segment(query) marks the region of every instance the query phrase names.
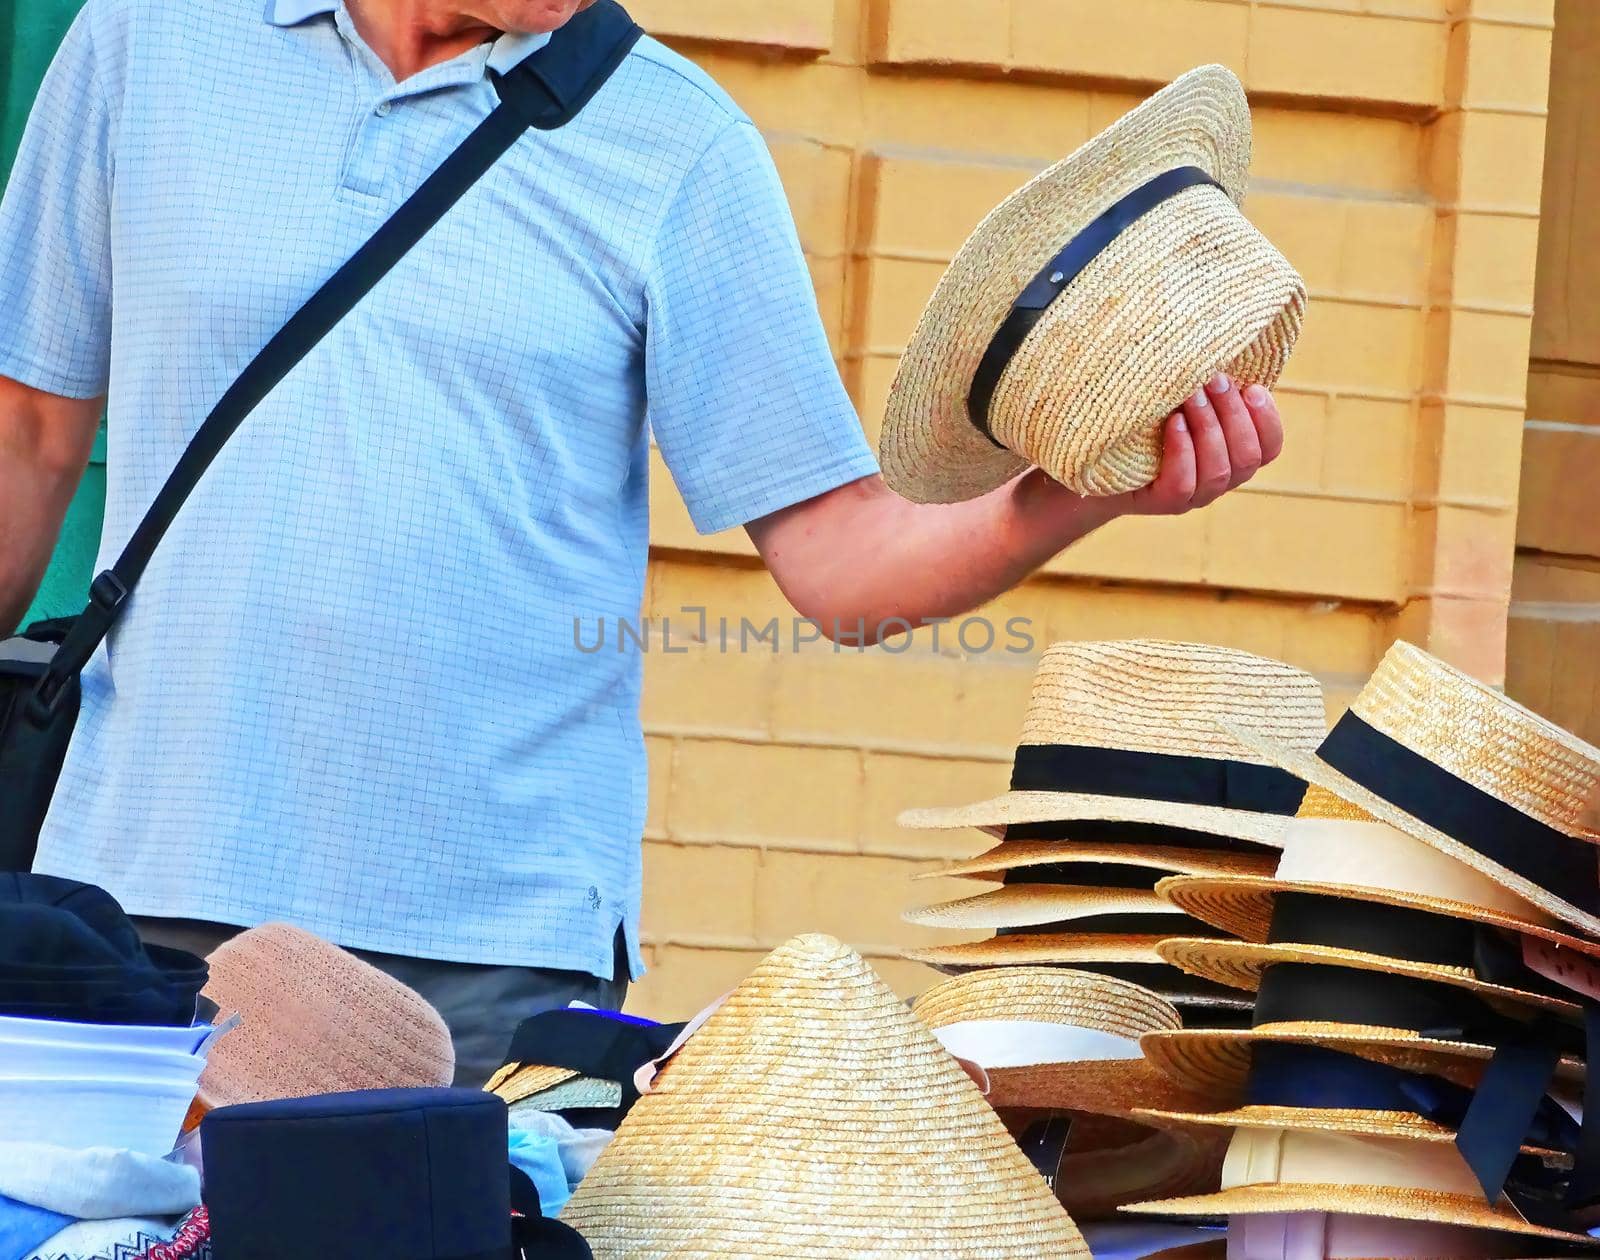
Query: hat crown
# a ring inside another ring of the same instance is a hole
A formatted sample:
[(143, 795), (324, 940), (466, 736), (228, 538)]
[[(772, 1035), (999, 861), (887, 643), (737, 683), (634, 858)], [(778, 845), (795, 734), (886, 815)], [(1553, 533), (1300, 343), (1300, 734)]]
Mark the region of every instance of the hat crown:
[(215, 1045), (201, 1080), (201, 1097), (209, 1106), (375, 1088), (449, 1085), (454, 1073), (454, 1050), (448, 1027), (431, 1005), (413, 990), (358, 957), (310, 933), (286, 923), (268, 923), (226, 941), (210, 956), (211, 978), (203, 993), (217, 1003), (222, 1015), (240, 1012), (244, 1022)]
[(1302, 752), (1314, 751), (1324, 736), (1327, 721), (1320, 686), (1313, 677), (1282, 662), (1219, 646), (1155, 640), (1052, 643), (1041, 656), (1024, 722), (1021, 743), (1081, 745), (1145, 753), (1172, 754), (1264, 764), (1261, 753), (1246, 747), (1223, 727), (1230, 726)]
[(768, 1254), (771, 1248), (877, 1254), (890, 1238), (903, 1254), (966, 1254), (976, 1247), (995, 1257), (1088, 1256), (1070, 1219), (957, 1062), (856, 953), (825, 935), (797, 937), (764, 960), (689, 1039), (630, 1113), (563, 1213), (601, 1256)]
[(1600, 751), (1499, 692), (1404, 640), (1395, 642), (1350, 708), (1362, 721), (1466, 783), (1552, 827), (1575, 836), (1596, 837), (1588, 804), (1600, 791)]

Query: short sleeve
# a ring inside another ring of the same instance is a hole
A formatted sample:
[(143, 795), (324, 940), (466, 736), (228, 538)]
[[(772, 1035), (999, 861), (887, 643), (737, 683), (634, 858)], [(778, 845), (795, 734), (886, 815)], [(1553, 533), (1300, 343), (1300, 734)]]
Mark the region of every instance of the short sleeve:
[(878, 471), (831, 354), (788, 203), (765, 143), (752, 125), (742, 120), (729, 124), (685, 177), (660, 227), (647, 282), (646, 377), (650, 423), (663, 456), (700, 533), (711, 533), (751, 521)]
[(110, 127), (103, 86), (98, 80), (88, 12), (75, 20), (41, 84), (0, 204), (0, 311), (0, 374), (42, 391), (87, 399), (106, 392), (110, 349)]

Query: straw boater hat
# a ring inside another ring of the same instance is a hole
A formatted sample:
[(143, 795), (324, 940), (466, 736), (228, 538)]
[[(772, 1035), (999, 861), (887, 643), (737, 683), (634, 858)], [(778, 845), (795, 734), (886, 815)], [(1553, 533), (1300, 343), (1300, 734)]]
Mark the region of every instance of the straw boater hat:
[(880, 452), (885, 478), (900, 494), (917, 501), (950, 502), (979, 496), (1034, 464), (1079, 494), (1106, 495), (1139, 488), (1153, 480), (1159, 467), (1162, 421), (1219, 370), (1270, 387), (1284, 366), (1303, 320), (1306, 296), (1300, 276), (1241, 212), (1252, 143), (1249, 110), (1240, 81), (1223, 66), (1206, 66), (1185, 75), (1002, 202), (979, 224), (937, 286), (902, 358), (887, 404)]
[(1223, 1169), (1221, 1190), (1213, 1194), (1134, 1204), (1127, 1211), (1162, 1216), (1249, 1216), (1303, 1212), (1327, 1212), (1460, 1226), (1565, 1243), (1592, 1242), (1587, 1236), (1530, 1224), (1508, 1201), (1487, 1204), (1473, 1174), (1459, 1153), (1449, 1144), (1338, 1133), (1275, 1129), (1239, 1128), (1230, 1143)]
[(1202, 876), (1271, 875), (1277, 866), (1274, 853), (1246, 853), (1152, 843), (1144, 840), (1005, 840), (981, 855), (913, 876), (919, 880), (959, 877), (973, 879), (1004, 880), (1011, 871), (1079, 867), (1086, 865), (1125, 866), (1174, 875)]
[(219, 1006), (218, 1021), (239, 1014), (240, 1025), (214, 1044), (199, 1083), (198, 1104), (203, 1108), (359, 1090), (449, 1085), (456, 1065), (449, 1029), (433, 1007), (411, 989), (366, 962), (316, 936), (288, 924), (274, 923), (247, 930), (218, 947), (209, 957), (210, 977), (203, 993)]
[(1053, 644), (1044, 651), (1037, 669), (1008, 793), (963, 807), (907, 810), (898, 821), (909, 828), (979, 827), (997, 834), (1016, 824), (1086, 820), (1152, 824), (1275, 845), (1305, 786), (1220, 726), (1221, 721), (1270, 741), (1310, 753), (1324, 736), (1326, 719), (1320, 687), (1311, 676), (1280, 662), (1221, 647), (1151, 640)]
[[(1076, 971), (1025, 967), (972, 973), (933, 986), (912, 1007), (952, 1054), (985, 1070), (990, 1104), (1003, 1112), (1049, 1113), (1070, 1112), (1127, 1118), (1140, 1106), (1209, 1107), (1212, 1099), (1184, 1088), (1145, 1062), (1137, 1040), (1144, 1032), (1180, 1027), (1178, 1011), (1148, 990), (1122, 980)], [(1215, 1186), (1221, 1148), (1203, 1134), (1159, 1132), (1133, 1125), (1132, 1140), (1088, 1142), (1089, 1149), (1069, 1150), (1059, 1159), (1055, 1190), (1078, 1220), (1107, 1215), (1119, 1205), (1139, 1198), (1197, 1192)], [(1070, 1138), (1076, 1147), (1079, 1126), (1075, 1121)]]
[(1395, 643), (1345, 715), (1317, 750), (1292, 749), (1275, 737), (1241, 729), (1238, 736), (1254, 753), (1360, 807), (1366, 813), (1486, 874), (1548, 916), (1600, 936), (1600, 838), (1588, 803), (1600, 792), (1600, 751), (1495, 691), (1404, 641)]
[(896, 1254), (982, 1258), (1089, 1257), (1078, 1230), (959, 1064), (857, 954), (829, 937), (804, 935), (765, 959), (676, 1053), (629, 1114), (564, 1211), (563, 1219), (581, 1230), (599, 1258), (827, 1255), (845, 1258)]

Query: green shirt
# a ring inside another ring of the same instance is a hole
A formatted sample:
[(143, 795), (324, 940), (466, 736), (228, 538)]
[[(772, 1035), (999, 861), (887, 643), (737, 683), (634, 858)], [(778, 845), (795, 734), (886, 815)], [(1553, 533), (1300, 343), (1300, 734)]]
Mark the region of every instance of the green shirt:
[[(65, 32), (78, 12), (82, 0), (0, 0), (0, 189), (11, 169), (36, 90)], [(105, 488), (105, 451), (103, 428), (85, 475), (68, 510), (58, 544), (36, 598), (22, 624), (41, 618), (67, 615), (81, 611), (93, 571), (101, 535)]]

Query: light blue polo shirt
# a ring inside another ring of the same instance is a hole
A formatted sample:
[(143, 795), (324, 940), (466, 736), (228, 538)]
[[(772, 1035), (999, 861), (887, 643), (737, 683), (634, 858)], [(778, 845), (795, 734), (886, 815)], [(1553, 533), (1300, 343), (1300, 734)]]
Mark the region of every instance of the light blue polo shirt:
[[(627, 927), (636, 972), (645, 786), (638, 651), (579, 652), (573, 622), (638, 617), (647, 558), (649, 431), (702, 532), (734, 527), (876, 471), (830, 355), (786, 200), (759, 134), (732, 101), (693, 65), (646, 38), (574, 123), (555, 133), (529, 133), (249, 418), (176, 520), (108, 646), (85, 672), (83, 711), (41, 843), (38, 870), (104, 884), (134, 913), (244, 923), (287, 918), (344, 945), (440, 959), (571, 968), (609, 977), (616, 929)], [(101, 565), (114, 558), (203, 416), (256, 350), (497, 103), (486, 69), (513, 65), (540, 41), (507, 36), (396, 85), (339, 8), (320, 0), (256, 0), (89, 0), (43, 84), (0, 215), (0, 373), (60, 395), (109, 394), (108, 502)]]

